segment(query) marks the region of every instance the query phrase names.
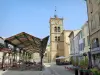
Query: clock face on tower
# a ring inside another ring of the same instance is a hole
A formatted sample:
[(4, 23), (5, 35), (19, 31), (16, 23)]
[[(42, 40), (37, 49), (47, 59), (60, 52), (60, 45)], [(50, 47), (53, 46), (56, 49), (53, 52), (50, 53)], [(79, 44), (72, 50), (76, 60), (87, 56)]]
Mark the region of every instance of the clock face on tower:
[(51, 20), (51, 24), (55, 24), (55, 21), (53, 20)]
[(55, 20), (55, 24), (58, 25), (59, 24), (59, 20)]
[(61, 20), (51, 20), (51, 24), (57, 25), (61, 24)]

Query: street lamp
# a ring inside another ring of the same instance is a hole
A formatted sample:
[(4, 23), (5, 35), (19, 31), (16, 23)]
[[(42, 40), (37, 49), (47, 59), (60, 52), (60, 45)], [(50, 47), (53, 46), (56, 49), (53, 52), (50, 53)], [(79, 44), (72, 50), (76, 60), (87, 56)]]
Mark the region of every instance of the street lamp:
[[(89, 21), (89, 17), (88, 8), (88, 4), (87, 0), (85, 0), (86, 2), (87, 9), (88, 21), (87, 20), (88, 24), (89, 36), (89, 41), (90, 43), (90, 34)], [(90, 61), (90, 68), (92, 68), (92, 60), (91, 49), (91, 45), (89, 42), (90, 45), (90, 49), (89, 47), (90, 51), (90, 55), (89, 53), (90, 57), (90, 59), (89, 57)]]

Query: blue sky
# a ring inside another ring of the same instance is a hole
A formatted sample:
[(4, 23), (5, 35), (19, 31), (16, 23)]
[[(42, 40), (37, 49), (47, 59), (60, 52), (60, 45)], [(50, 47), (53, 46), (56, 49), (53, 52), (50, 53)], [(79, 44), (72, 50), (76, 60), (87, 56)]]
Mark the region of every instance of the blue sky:
[(63, 17), (64, 19), (64, 29), (69, 30), (76, 29), (80, 29), (83, 24), (87, 21), (87, 15), (86, 2), (83, 0), (0, 0), (0, 36), (7, 37), (8, 37), (21, 32), (26, 32), (33, 35), (38, 37), (41, 38), (45, 37), (45, 36), (49, 35), (49, 26), (50, 28), (49, 21), (50, 17), (53, 17), (54, 15), (55, 5), (57, 8), (57, 13), (58, 17)]

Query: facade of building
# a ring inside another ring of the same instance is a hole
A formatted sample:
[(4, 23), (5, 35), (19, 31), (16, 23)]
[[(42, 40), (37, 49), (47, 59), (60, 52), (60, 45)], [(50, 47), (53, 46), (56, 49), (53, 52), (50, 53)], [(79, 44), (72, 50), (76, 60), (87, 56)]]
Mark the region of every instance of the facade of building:
[(92, 56), (93, 57), (92, 60), (93, 60), (92, 65), (96, 66), (100, 68), (100, 36), (99, 38), (100, 34), (100, 0), (89, 0), (85, 1), (87, 2), (88, 16), (89, 23), (88, 21), (89, 25), (90, 35), (90, 45)]
[[(2, 61), (3, 52), (0, 52), (0, 64)], [(4, 44), (4, 40), (1, 36), (0, 39), (0, 43)]]
[[(70, 54), (70, 40), (69, 40), (69, 35), (71, 33), (71, 30), (63, 30), (63, 32), (61, 34), (60, 38), (61, 38), (62, 41), (62, 43), (58, 43), (58, 50), (59, 52), (58, 52), (59, 54), (58, 54), (59, 56), (65, 56), (65, 57), (69, 57)], [(68, 62), (69, 58), (66, 59)], [(61, 48), (63, 48), (61, 49)], [(61, 54), (61, 53), (63, 53)], [(60, 51), (61, 50), (61, 51)]]
[[(71, 47), (70, 48), (72, 57), (73, 55), (75, 60), (77, 56), (78, 57), (80, 61), (83, 57), (83, 53), (87, 53), (87, 55), (90, 50), (89, 48), (90, 48), (89, 44), (90, 46), (89, 39), (89, 33), (88, 26), (88, 22), (86, 22), (82, 27), (81, 29), (76, 31), (72, 31), (70, 35), (69, 34), (70, 40), (70, 45)], [(75, 32), (76, 32), (76, 33), (75, 34)]]
[(88, 20), (82, 27), (83, 40), (84, 44), (84, 53), (86, 53), (90, 51), (90, 49), (88, 48), (90, 48), (89, 35), (88, 22)]
[[(65, 30), (63, 31), (64, 33), (64, 56), (66, 57), (70, 56), (70, 42), (69, 35), (71, 32), (71, 30)], [(66, 59), (69, 60), (69, 59), (70, 58)]]
[(44, 55), (44, 62), (49, 63), (50, 61), (50, 45), (47, 45), (46, 51)]
[(83, 34), (81, 29), (79, 33), (78, 32), (79, 40), (79, 54), (83, 54), (84, 52), (84, 47)]
[(78, 55), (79, 51), (79, 47), (78, 43), (79, 45), (79, 40), (77, 34), (81, 31), (79, 30), (75, 30), (71, 32), (69, 36), (70, 40), (70, 55), (75, 61), (76, 57), (74, 56)]
[(74, 39), (73, 41), (74, 37), (74, 31), (72, 31), (69, 36), (70, 40), (70, 55), (72, 55), (73, 56), (75, 52), (74, 49)]

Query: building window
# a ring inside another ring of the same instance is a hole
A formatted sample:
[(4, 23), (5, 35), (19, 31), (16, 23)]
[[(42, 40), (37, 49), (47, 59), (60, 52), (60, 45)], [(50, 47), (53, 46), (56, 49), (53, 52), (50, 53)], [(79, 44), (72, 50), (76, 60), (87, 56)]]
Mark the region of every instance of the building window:
[(85, 47), (85, 37), (83, 40), (83, 47)]
[(96, 3), (99, 5), (100, 4), (100, 0), (96, 0)]
[(45, 57), (47, 57), (47, 53), (45, 53)]
[(83, 35), (82, 34), (82, 30), (80, 33), (80, 37), (81, 39)]
[(57, 36), (55, 36), (55, 41), (57, 41)]
[(91, 20), (91, 28), (92, 30), (96, 28), (95, 27), (94, 20)]
[(99, 47), (99, 39), (97, 38), (93, 40), (92, 43), (92, 48), (96, 48)]
[(79, 51), (82, 51), (82, 44), (79, 44)]
[(82, 30), (82, 36), (84, 36), (84, 27)]
[(99, 27), (100, 25), (100, 11), (99, 13)]
[[(88, 0), (89, 2), (90, 4), (90, 0)], [(86, 1), (87, 0), (85, 0), (85, 1)]]
[(58, 48), (58, 43), (57, 46), (57, 51), (59, 47)]
[(93, 5), (91, 0), (89, 0), (91, 11), (92, 14), (93, 12)]
[(96, 44), (98, 48), (99, 46), (99, 40), (100, 39), (96, 38)]
[(88, 35), (87, 38), (88, 46), (90, 46), (90, 40)]
[(57, 27), (54, 27), (54, 31), (57, 32)]
[(60, 41), (60, 35), (58, 38), (58, 41)]
[(58, 32), (60, 32), (60, 27), (58, 27)]

